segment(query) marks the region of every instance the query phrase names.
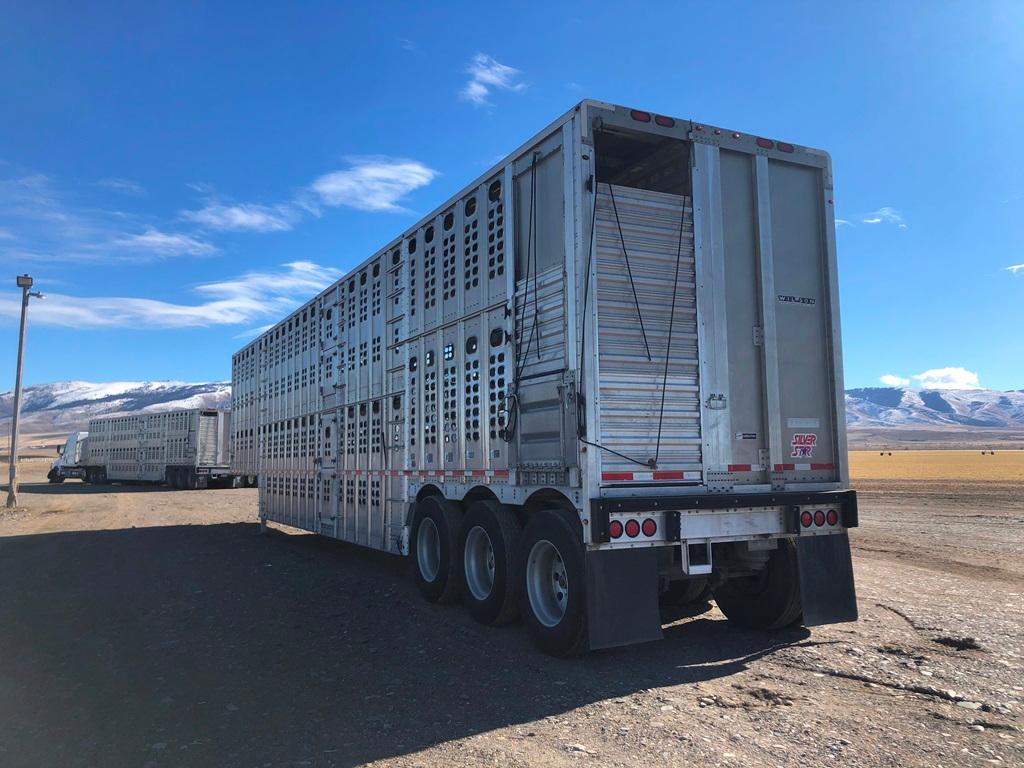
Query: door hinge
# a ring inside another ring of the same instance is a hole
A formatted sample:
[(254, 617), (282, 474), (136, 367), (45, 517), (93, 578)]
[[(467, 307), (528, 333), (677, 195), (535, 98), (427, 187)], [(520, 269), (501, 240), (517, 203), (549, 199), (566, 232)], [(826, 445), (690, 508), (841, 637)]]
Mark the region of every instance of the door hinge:
[(760, 326), (753, 326), (753, 332), (752, 337), (754, 346), (761, 346), (763, 343), (763, 328)]

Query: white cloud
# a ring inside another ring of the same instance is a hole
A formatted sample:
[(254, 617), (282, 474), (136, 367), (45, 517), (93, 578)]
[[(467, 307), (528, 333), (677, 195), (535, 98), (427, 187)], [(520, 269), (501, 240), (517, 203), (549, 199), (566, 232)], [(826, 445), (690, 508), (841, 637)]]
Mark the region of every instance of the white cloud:
[(131, 180), (122, 178), (111, 177), (100, 180), (97, 185), (125, 194), (133, 196), (141, 196), (145, 194), (145, 190), (137, 183)]
[(482, 53), (477, 53), (472, 59), (466, 71), (472, 76), (460, 93), (462, 98), (469, 101), (478, 106), (487, 105), (491, 89), (496, 89), (520, 92), (526, 88), (525, 84), (519, 81), (521, 71), (517, 69), (499, 62), (492, 57)]
[(910, 385), (910, 379), (904, 378), (891, 374), (885, 374), (880, 377), (881, 383), (891, 387), (898, 387)]
[(1005, 268), (1006, 270), (1011, 272), (1011, 273), (1015, 274), (1019, 272), (1024, 271), (1024, 263), (1012, 265)]
[(345, 170), (331, 172), (316, 179), (310, 189), (318, 196), (319, 202), (327, 206), (346, 206), (367, 211), (400, 212), (406, 211), (398, 203), (410, 192), (431, 182), (437, 175), (436, 171), (417, 161), (413, 160), (385, 157), (353, 157), (347, 159), (351, 167)]
[[(234, 279), (198, 285), (195, 289), (205, 300), (192, 304), (180, 304), (150, 299), (126, 297), (81, 297), (48, 293), (45, 301), (33, 303), (31, 323), (82, 329), (117, 328), (142, 329), (167, 329), (246, 324), (257, 320), (278, 318), (340, 278), (343, 272), (306, 261), (283, 264), (281, 270), (246, 273)], [(20, 316), (20, 294), (0, 294), (0, 316), (12, 321)]]
[(298, 211), (287, 205), (266, 206), (257, 204), (240, 204), (226, 205), (215, 202), (208, 202), (202, 209), (180, 212), (183, 217), (200, 225), (214, 230), (267, 232), (286, 231), (291, 229), (298, 217)]
[(919, 382), (921, 387), (925, 389), (976, 389), (980, 387), (978, 374), (960, 367), (947, 367), (925, 371), (912, 377)]
[(122, 248), (127, 250), (140, 251), (159, 256), (171, 256), (186, 255), (199, 256), (210, 255), (217, 252), (217, 248), (211, 244), (199, 238), (189, 235), (178, 233), (167, 233), (149, 226), (143, 234), (127, 235), (113, 240), (111, 245), (118, 248)]
[(892, 207), (888, 206), (883, 206), (877, 210), (863, 215), (861, 222), (868, 224), (876, 224), (885, 223), (897, 225), (900, 228), (907, 228), (902, 215), (899, 211)]
[(839, 218), (835, 218), (835, 226), (838, 228), (842, 226), (853, 226), (852, 222), (848, 220)]

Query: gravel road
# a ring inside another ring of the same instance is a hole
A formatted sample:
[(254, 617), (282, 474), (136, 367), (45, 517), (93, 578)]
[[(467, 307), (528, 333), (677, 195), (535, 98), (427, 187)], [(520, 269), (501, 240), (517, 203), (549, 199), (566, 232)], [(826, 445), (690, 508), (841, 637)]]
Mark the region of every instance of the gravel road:
[(459, 607), (423, 604), (401, 560), (283, 529), (261, 537), (254, 521), (256, 496), (251, 490), (182, 491), (44, 482), (45, 462), (29, 461), (20, 511), (0, 513), (0, 761), (3, 766), (475, 766), (847, 765), (851, 766), (1024, 765), (1024, 561), (1024, 499), (1015, 483), (860, 481), (862, 525), (853, 535), (861, 619), (858, 623), (779, 633), (743, 632), (730, 627), (713, 605), (701, 606), (688, 616), (666, 616), (665, 641), (558, 662), (534, 651), (520, 626), (492, 630), (475, 625)]

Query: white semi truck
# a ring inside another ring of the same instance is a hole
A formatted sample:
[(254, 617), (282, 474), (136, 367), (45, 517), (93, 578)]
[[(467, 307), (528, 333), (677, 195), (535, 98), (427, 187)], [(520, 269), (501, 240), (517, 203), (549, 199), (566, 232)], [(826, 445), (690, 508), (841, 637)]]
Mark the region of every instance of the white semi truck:
[(98, 418), (90, 421), (88, 432), (71, 433), (48, 475), (50, 482), (58, 483), (69, 477), (78, 477), (89, 483), (103, 483), (109, 481), (163, 483), (178, 489), (205, 488), (212, 485), (231, 485), (234, 479), (230, 469), (230, 411), (213, 409), (190, 409)]
[(857, 503), (848, 483), (831, 165), (826, 152), (741, 131), (595, 101), (585, 100), (450, 199), (233, 356), (235, 473), (259, 477), (259, 518), (410, 557), (423, 596), (434, 602), (460, 601), (477, 621), (498, 625), (520, 615), (539, 647), (555, 655), (660, 638), (659, 603), (712, 595), (729, 621), (748, 627), (773, 628), (854, 620), (857, 612), (847, 529), (857, 525)]

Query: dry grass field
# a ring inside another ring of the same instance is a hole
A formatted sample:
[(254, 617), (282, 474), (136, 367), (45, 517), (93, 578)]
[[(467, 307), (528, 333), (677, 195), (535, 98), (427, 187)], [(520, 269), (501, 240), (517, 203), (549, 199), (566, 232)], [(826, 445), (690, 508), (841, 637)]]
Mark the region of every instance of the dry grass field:
[(1022, 482), (1024, 478), (1024, 450), (998, 450), (993, 454), (984, 454), (979, 450), (896, 450), (883, 452), (866, 450), (862, 451), (849, 451), (851, 480), (897, 480)]

